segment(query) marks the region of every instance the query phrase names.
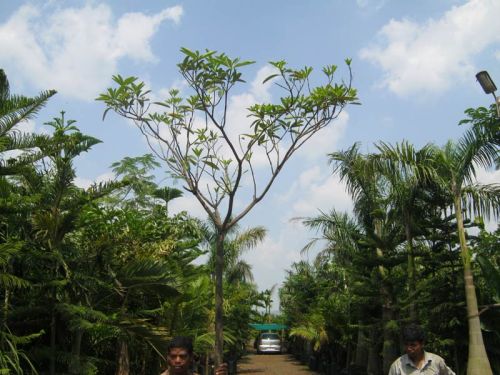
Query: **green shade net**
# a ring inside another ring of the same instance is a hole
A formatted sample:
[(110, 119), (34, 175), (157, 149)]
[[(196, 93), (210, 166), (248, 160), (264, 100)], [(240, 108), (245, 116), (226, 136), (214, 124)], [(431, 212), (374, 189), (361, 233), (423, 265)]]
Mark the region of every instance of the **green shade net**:
[(270, 331), (277, 330), (275, 331), (287, 329), (287, 326), (283, 324), (273, 323), (257, 324), (259, 323), (250, 323), (249, 325), (254, 329), (260, 331)]

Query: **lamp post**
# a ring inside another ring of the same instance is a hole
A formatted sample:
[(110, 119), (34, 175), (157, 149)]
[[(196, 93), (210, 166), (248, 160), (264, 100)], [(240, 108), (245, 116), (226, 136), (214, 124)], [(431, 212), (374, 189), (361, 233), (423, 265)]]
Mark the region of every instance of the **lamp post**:
[(476, 74), (476, 78), (486, 94), (492, 94), (495, 100), (496, 107), (497, 111), (497, 115), (500, 119), (500, 98), (496, 96), (495, 92), (497, 88), (495, 84), (489, 75), (487, 71), (481, 71)]

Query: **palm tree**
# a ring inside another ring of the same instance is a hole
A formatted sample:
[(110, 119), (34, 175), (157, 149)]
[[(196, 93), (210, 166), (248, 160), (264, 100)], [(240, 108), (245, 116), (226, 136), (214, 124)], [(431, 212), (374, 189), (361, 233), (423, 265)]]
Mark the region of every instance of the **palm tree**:
[[(45, 136), (21, 133), (18, 126), (23, 122), (33, 118), (46, 103), (50, 97), (54, 95), (55, 91), (44, 91), (36, 97), (32, 98), (11, 94), (8, 80), (4, 71), (0, 68), (0, 195), (2, 199), (0, 207), (2, 214), (6, 213), (19, 212), (19, 208), (9, 197), (14, 185), (4, 176), (18, 175), (34, 161), (44, 157), (42, 153), (32, 150), (46, 140)], [(3, 297), (0, 332), (0, 371), (11, 371), (22, 374), (21, 361), (26, 361), (36, 374), (36, 371), (26, 355), (17, 346), (17, 342), (30, 342), (29, 338), (17, 337), (11, 333), (7, 324), (7, 315), (10, 308), (10, 296), (13, 289), (25, 288), (29, 285), (27, 281), (13, 275), (11, 271), (12, 265), (12, 259), (22, 246), (22, 242), (17, 237), (10, 238), (9, 231), (1, 231), (0, 236), (0, 289), (3, 289)]]
[(469, 325), (469, 340), (468, 375), (492, 374), (484, 344), (481, 329), (471, 264), (471, 254), (468, 248), (464, 226), (464, 211), (470, 213), (487, 217), (498, 215), (500, 208), (500, 188), (499, 184), (491, 185), (480, 185), (473, 182), (475, 174), (476, 162), (486, 166), (493, 163), (495, 155), (489, 151), (486, 147), (482, 148), (480, 143), (485, 142), (481, 134), (473, 130), (468, 132), (458, 143), (448, 142), (437, 155), (437, 172), (439, 176), (439, 182), (448, 192), (453, 199), (453, 206), (457, 222), (457, 227), (461, 250), (461, 254), (464, 270), (464, 279), (468, 321)]
[[(441, 148), (434, 147), (432, 159), (425, 165), (427, 169), (426, 176), (451, 198), (456, 219), (462, 259), (469, 331), (469, 351), (467, 375), (490, 375), (492, 372), (483, 341), (472, 271), (471, 256), (467, 243), (464, 225), (464, 214), (488, 217), (498, 217), (500, 210), (500, 184), (482, 185), (475, 182), (476, 172), (478, 167), (490, 168), (498, 161), (499, 155), (498, 147), (500, 143), (500, 119), (496, 118), (496, 113), (492, 107), (489, 112), (484, 108), (466, 110), (469, 117), (459, 124), (469, 123), (473, 125), (457, 142), (449, 141)], [(407, 154), (400, 152), (396, 154), (402, 164), (410, 168), (418, 169), (415, 163), (414, 154)]]
[(262, 292), (261, 293), (261, 297), (263, 301), (265, 309), (265, 321), (268, 323), (272, 322), (271, 321), (271, 310), (273, 301), (272, 297), (276, 289), (277, 285), (278, 284), (274, 284), (270, 289), (267, 289)]
[[(422, 200), (422, 192), (425, 188), (429, 168), (434, 153), (432, 145), (426, 145), (418, 151), (409, 142), (403, 142), (394, 146), (381, 142), (377, 147), (380, 153), (374, 156), (375, 168), (387, 178), (390, 184), (390, 198), (397, 214), (403, 223), (406, 240), (408, 264), (409, 317), (411, 321), (417, 321), (416, 299), (416, 272), (414, 242), (415, 237), (423, 231), (422, 219), (425, 218), (425, 204)], [(405, 155), (411, 158), (413, 168), (406, 168), (397, 155)]]
[[(17, 128), (19, 124), (34, 117), (38, 112), (45, 105), (49, 98), (57, 92), (53, 90), (44, 91), (34, 98), (30, 98), (18, 95), (14, 95), (10, 93), (9, 83), (4, 71), (0, 68), (0, 155), (8, 151), (32, 149), (37, 146), (39, 142), (47, 138), (39, 135), (25, 134), (21, 133)], [(23, 157), (4, 159), (0, 159), (0, 176), (3, 176), (17, 173), (21, 167), (29, 164), (42, 156), (36, 153), (36, 157), (25, 155)]]
[[(253, 277), (251, 267), (246, 261), (241, 258), (244, 252), (253, 248), (263, 241), (266, 235), (267, 231), (264, 227), (260, 226), (249, 228), (243, 231), (239, 231), (236, 225), (226, 236), (224, 244), (224, 275), (227, 282), (253, 282)], [(208, 265), (213, 274), (215, 271), (216, 243), (216, 232), (214, 227), (209, 223), (204, 226), (205, 245), (209, 247), (209, 256)]]

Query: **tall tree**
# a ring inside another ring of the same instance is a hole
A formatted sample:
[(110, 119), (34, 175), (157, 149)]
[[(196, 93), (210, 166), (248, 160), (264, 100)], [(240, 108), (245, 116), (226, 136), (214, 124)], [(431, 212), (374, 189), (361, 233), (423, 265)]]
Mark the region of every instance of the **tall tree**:
[[(170, 97), (163, 102), (156, 104), (165, 108), (164, 112), (153, 112), (145, 85), (134, 77), (124, 79), (119, 76), (113, 77), (119, 88), (111, 88), (97, 99), (105, 102), (107, 106), (106, 112), (112, 110), (120, 115), (133, 120), (144, 135), (155, 152), (167, 165), (174, 176), (184, 181), (186, 190), (193, 194), (205, 210), (217, 229), (216, 250), (216, 311), (215, 320), (216, 342), (216, 364), (221, 363), (223, 352), (223, 277), (225, 236), (267, 193), (281, 170), (293, 154), (312, 136), (332, 122), (346, 105), (357, 101), (355, 89), (351, 88), (352, 74), (347, 84), (334, 82), (335, 65), (323, 68), (327, 84), (311, 88), (310, 76), (313, 68), (292, 69), (287, 66), (285, 61), (270, 62), (276, 72), (263, 81), (275, 80), (278, 87), (284, 90), (284, 95), (278, 104), (255, 104), (248, 109), (248, 115), (253, 121), (250, 128), (241, 133), (237, 131), (238, 124), (230, 124), (228, 113), (231, 91), (238, 83), (243, 82), (240, 68), (253, 63), (210, 51), (203, 53), (182, 48), (184, 59), (178, 66), (181, 74), (194, 93), (184, 101), (177, 90), (170, 90)], [(268, 174), (258, 178), (255, 157), (259, 152), (268, 163)], [(244, 180), (251, 190), (247, 202), (240, 211), (235, 212), (235, 203), (245, 191), (242, 187)], [(348, 66), (350, 71), (350, 60), (346, 60)]]
[[(7, 216), (11, 217), (20, 212), (19, 203), (24, 203), (9, 199), (14, 187), (7, 177), (18, 176), (35, 161), (43, 157), (43, 153), (34, 151), (36, 147), (48, 140), (46, 136), (30, 134), (22, 131), (19, 126), (34, 117), (46, 103), (56, 92), (53, 90), (41, 92), (38, 96), (31, 98), (20, 95), (11, 94), (8, 80), (4, 70), (0, 68), (0, 210), (2, 214), (0, 218), (0, 291), (2, 298), (2, 308), (0, 326), (0, 371), (23, 373), (21, 362), (26, 361), (34, 372), (36, 372), (27, 355), (18, 348), (18, 342), (30, 342), (28, 337), (18, 337), (12, 333), (7, 325), (7, 318), (10, 310), (11, 296), (13, 290), (27, 287), (29, 283), (21, 278), (14, 275), (12, 271), (12, 260), (19, 252), (22, 247), (23, 243), (9, 228)], [(35, 338), (36, 334), (30, 337)]]
[(488, 150), (488, 144), (481, 145), (484, 140), (483, 135), (475, 131), (469, 131), (458, 144), (448, 142), (437, 156), (437, 169), (440, 181), (446, 187), (453, 199), (454, 210), (456, 217), (462, 257), (467, 311), (467, 317), (469, 325), (469, 352), (467, 374), (472, 375), (488, 375), (492, 373), (483, 340), (477, 303), (477, 298), (474, 284), (471, 263), (471, 255), (467, 243), (463, 217), (464, 210), (487, 217), (491, 214), (498, 215), (500, 208), (500, 185), (484, 185), (474, 184), (473, 179), (475, 175), (476, 162), (488, 166), (493, 160), (494, 154)]

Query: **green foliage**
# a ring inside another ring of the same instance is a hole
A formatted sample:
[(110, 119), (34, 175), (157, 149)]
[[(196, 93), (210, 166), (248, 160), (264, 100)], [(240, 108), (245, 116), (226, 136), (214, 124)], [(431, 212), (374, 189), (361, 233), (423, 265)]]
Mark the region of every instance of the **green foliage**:
[[(419, 321), (429, 333), (426, 344), (427, 350), (438, 352), (457, 373), (463, 373), (466, 366), (468, 320), (480, 316), (482, 331), (474, 334), (483, 335), (493, 370), (498, 369), (498, 324), (498, 234), (489, 234), (482, 229), (478, 237), (464, 231), (469, 228), (484, 227), (482, 217), (497, 218), (500, 205), (498, 184), (482, 185), (475, 182), (476, 167), (491, 167), (498, 158), (498, 121), (494, 108), (466, 110), (468, 118), (460, 123), (472, 125), (458, 142), (449, 142), (442, 147), (430, 144), (418, 149), (406, 141), (393, 145), (381, 142), (376, 145), (378, 153), (360, 154), (358, 145), (330, 154), (333, 169), (345, 184), (354, 201), (354, 218), (334, 210), (328, 213), (322, 212), (316, 217), (303, 219), (303, 223), (319, 233), (302, 251), (311, 251), (317, 243), (323, 245), (313, 264), (301, 263), (294, 265), (280, 291), (281, 304), (293, 337), (300, 337), (310, 343), (317, 351), (314, 355), (328, 361), (334, 361), (347, 368), (352, 364), (368, 372), (385, 371), (397, 354), (400, 328), (411, 321)], [(471, 288), (477, 290), (479, 310), (474, 313), (466, 306), (465, 292), (470, 293)], [(330, 341), (318, 347), (318, 338), (323, 329)], [(462, 278), (463, 267), (470, 267), (466, 278)], [(478, 364), (469, 361), (469, 370)], [(382, 353), (381, 361), (377, 360), (376, 353)], [(470, 283), (474, 276), (475, 286)]]

